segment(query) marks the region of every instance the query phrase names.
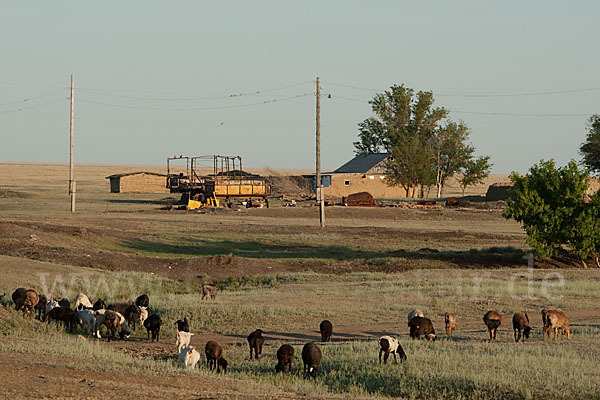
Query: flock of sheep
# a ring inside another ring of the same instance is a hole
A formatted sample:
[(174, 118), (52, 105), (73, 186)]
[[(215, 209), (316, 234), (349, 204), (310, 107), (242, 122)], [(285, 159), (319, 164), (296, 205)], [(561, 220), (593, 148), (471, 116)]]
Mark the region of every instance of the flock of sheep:
[[(84, 293), (78, 294), (73, 301), (73, 309), (68, 299), (58, 299), (49, 301), (45, 296), (32, 289), (19, 288), (11, 295), (16, 311), (21, 311), (31, 319), (36, 310), (40, 321), (49, 321), (63, 322), (66, 329), (72, 332), (76, 325), (87, 328), (87, 334), (101, 339), (100, 327), (106, 326), (108, 341), (115, 338), (118, 332), (120, 339), (127, 338), (131, 335), (131, 326), (135, 329), (137, 324), (146, 328), (148, 339), (159, 341), (160, 329), (163, 322), (158, 314), (148, 314), (149, 298), (146, 294), (141, 295), (133, 302), (114, 303), (107, 306), (103, 300), (99, 298), (93, 305)], [(177, 327), (176, 346), (179, 362), (187, 368), (195, 368), (200, 359), (200, 353), (190, 343), (192, 335), (187, 318), (174, 322)], [(569, 340), (572, 334), (567, 317), (561, 309), (549, 307), (541, 310), (544, 334), (550, 341), (550, 335), (553, 330), (555, 340), (560, 329), (563, 340), (565, 334)], [(432, 322), (422, 311), (417, 309), (408, 313), (408, 325), (411, 339), (418, 339), (422, 336), (429, 341), (435, 341), (436, 335)], [(386, 364), (390, 354), (397, 360), (397, 355), (402, 363), (407, 357), (397, 338), (387, 335), (379, 337), (379, 362)], [(223, 349), (216, 341), (210, 340), (205, 345), (206, 364), (209, 369), (225, 372), (229, 363), (223, 357)], [(311, 342), (304, 345), (301, 356), (304, 364), (304, 373), (314, 378), (322, 358), (322, 352), (316, 344)], [(515, 342), (528, 340), (532, 329), (527, 313), (517, 312), (512, 317)], [(290, 372), (294, 356), (294, 347), (284, 343), (277, 351), (277, 359), (276, 372), (285, 371), (285, 366)], [(260, 359), (262, 352), (262, 348), (265, 341), (262, 330), (257, 329), (247, 337), (250, 350), (250, 359)], [(496, 340), (497, 331), (502, 322), (502, 317), (497, 311), (491, 310), (484, 315), (483, 320), (488, 329), (490, 342)], [(326, 342), (330, 341), (334, 325), (327, 319), (320, 323), (321, 341)], [(455, 313), (447, 312), (445, 316), (445, 328), (447, 335), (451, 336), (456, 328), (457, 319)], [(214, 298), (216, 294), (216, 288), (203, 284), (203, 299)]]

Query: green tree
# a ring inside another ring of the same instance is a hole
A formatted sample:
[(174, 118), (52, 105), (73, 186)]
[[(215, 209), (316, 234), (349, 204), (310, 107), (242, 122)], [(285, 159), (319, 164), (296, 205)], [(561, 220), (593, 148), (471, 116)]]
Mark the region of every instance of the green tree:
[(461, 168), (462, 175), (459, 180), (459, 184), (462, 189), (463, 197), (467, 187), (483, 183), (489, 175), (491, 168), (490, 157), (484, 156), (476, 159), (470, 158), (467, 161)]
[(583, 157), (582, 164), (592, 172), (596, 173), (600, 173), (600, 115), (592, 115), (589, 120), (589, 133), (587, 134), (585, 142), (580, 147), (580, 153)]
[(527, 234), (527, 242), (536, 253), (543, 257), (555, 257), (563, 254), (567, 249), (579, 256), (584, 266), (586, 258), (593, 252), (598, 252), (599, 242), (600, 200), (596, 194), (590, 202), (586, 202), (586, 193), (589, 182), (587, 171), (580, 170), (574, 160), (562, 168), (556, 168), (555, 161), (541, 161), (530, 169), (528, 175), (522, 176), (514, 173), (510, 176), (514, 184), (503, 215), (507, 218), (512, 218), (521, 223)]
[(408, 197), (409, 190), (413, 188), (413, 197), (416, 192), (415, 188), (420, 187), (422, 197), (426, 187), (436, 185), (438, 197), (440, 197), (447, 179), (466, 167), (474, 152), (473, 146), (467, 143), (470, 129), (463, 122), (455, 123), (448, 119), (448, 111), (442, 107), (435, 107), (433, 93), (429, 91), (421, 91), (417, 92), (402, 85), (394, 85), (387, 92), (376, 94), (370, 102), (374, 115), (359, 124), (359, 140), (354, 143), (356, 154), (365, 154), (384, 151), (391, 154), (385, 165), (388, 184), (401, 186), (405, 189)]

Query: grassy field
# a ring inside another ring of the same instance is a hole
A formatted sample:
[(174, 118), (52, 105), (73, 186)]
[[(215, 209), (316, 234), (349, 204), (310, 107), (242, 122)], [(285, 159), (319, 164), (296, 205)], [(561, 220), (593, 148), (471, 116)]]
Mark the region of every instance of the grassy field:
[[(78, 213), (70, 214), (63, 176), (64, 166), (44, 166), (41, 173), (31, 175), (15, 164), (5, 164), (0, 167), (0, 294), (5, 292), (4, 305), (15, 287), (31, 287), (55, 297), (73, 298), (80, 291), (109, 302), (131, 300), (141, 293), (149, 293), (152, 312), (160, 314), (164, 322), (161, 343), (148, 343), (144, 330), (137, 330), (129, 341), (80, 340), (54, 326), (26, 320), (8, 309), (0, 308), (0, 373), (18, 382), (15, 365), (30, 379), (49, 377), (36, 394), (42, 397), (60, 397), (66, 387), (72, 397), (83, 397), (78, 381), (53, 387), (49, 380), (63, 381), (79, 370), (83, 379), (97, 381), (96, 395), (111, 393), (111, 382), (121, 381), (120, 390), (143, 397), (300, 398), (540, 398), (598, 398), (597, 383), (600, 377), (595, 364), (600, 357), (600, 274), (598, 270), (548, 269), (537, 259), (533, 269), (527, 268), (528, 249), (520, 226), (502, 218), (499, 209), (380, 209), (327, 208), (327, 227), (318, 228), (318, 210), (306, 203), (297, 208), (249, 209), (202, 212), (170, 211), (163, 208), (175, 200), (163, 195), (111, 195), (103, 177), (123, 169), (95, 166), (79, 167)], [(185, 371), (175, 363), (174, 320), (187, 316), (195, 333), (192, 343), (201, 349), (209, 338), (224, 344), (225, 356), (233, 366), (226, 377), (205, 370)], [(319, 340), (318, 323), (329, 318), (334, 324), (333, 342), (320, 345), (324, 355), (317, 380), (303, 379), (299, 354), (304, 343)], [(550, 304), (566, 310), (575, 335), (570, 342), (543, 342), (539, 309)], [(434, 343), (409, 340), (406, 313), (415, 308), (421, 308), (433, 321), (439, 339)], [(405, 364), (377, 365), (377, 337), (383, 334), (397, 335), (409, 358)], [(515, 311), (527, 311), (535, 331), (527, 344), (514, 344), (510, 319)], [(293, 344), (297, 355), (292, 373), (274, 375), (275, 353), (281, 343)], [(249, 362), (246, 335), (258, 327), (264, 330), (267, 341), (262, 360)], [(497, 343), (488, 343), (482, 315), (493, 308), (504, 316)], [(443, 331), (443, 313), (451, 310), (458, 315), (458, 331), (450, 338)], [(216, 301), (199, 301), (201, 282), (215, 283), (220, 289)], [(0, 382), (0, 387), (19, 398), (26, 394)]]

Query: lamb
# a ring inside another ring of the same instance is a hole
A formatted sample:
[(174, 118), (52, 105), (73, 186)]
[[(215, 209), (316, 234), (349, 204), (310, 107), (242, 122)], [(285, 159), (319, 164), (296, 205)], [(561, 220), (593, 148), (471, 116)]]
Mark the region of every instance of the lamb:
[(514, 314), (512, 319), (513, 325), (514, 334), (515, 342), (518, 343), (521, 338), (521, 331), (523, 331), (523, 338), (522, 342), (529, 338), (530, 333), (532, 328), (529, 324), (529, 319), (527, 313), (519, 312)]
[(176, 344), (177, 352), (180, 353), (186, 347), (190, 346), (190, 342), (191, 338), (194, 334), (189, 332), (179, 331), (178, 330), (176, 340)]
[(87, 308), (92, 308), (93, 306), (88, 297), (88, 296), (82, 293), (79, 293), (74, 299), (73, 301), (75, 310), (81, 310)]
[(263, 336), (262, 337), (263, 331), (260, 329), (255, 330), (255, 331), (248, 335), (247, 339), (250, 349), (250, 360), (254, 359), (253, 358), (253, 350), (254, 352), (255, 359), (259, 359), (261, 355), (262, 351), (262, 347), (265, 340)]
[(38, 317), (37, 317), (41, 322), (45, 316), (45, 312), (48, 301), (45, 295), (41, 294), (39, 294), (39, 299), (38, 303), (35, 307), (35, 308), (38, 312)]
[(227, 361), (223, 357), (223, 353), (222, 348), (216, 341), (210, 340), (206, 344), (205, 349), (205, 353), (207, 360), (207, 367), (213, 371), (217, 367), (217, 372), (226, 371), (228, 365)]
[(49, 322), (54, 319), (58, 325), (58, 321), (64, 322), (65, 328), (72, 332), (75, 326), (76, 320), (76, 312), (69, 308), (58, 306), (51, 309), (46, 316), (46, 320)]
[(419, 309), (414, 309), (408, 313), (408, 321), (412, 320), (415, 317), (425, 317), (423, 311), (422, 311)]
[(320, 349), (316, 344), (312, 343), (308, 343), (304, 345), (302, 352), (303, 368), (304, 374), (308, 373), (311, 377), (316, 378), (317, 370), (322, 358), (322, 353)]
[(432, 323), (430, 319), (424, 317), (416, 316), (409, 321), (408, 325), (410, 329), (410, 337), (413, 339), (419, 339), (422, 334), (429, 341), (435, 341), (436, 339), (435, 331)]
[(546, 314), (546, 319), (544, 323), (547, 336), (548, 340), (550, 340), (550, 333), (553, 329), (554, 333), (553, 340), (555, 340), (558, 334), (558, 329), (561, 329), (561, 340), (564, 340), (564, 335), (566, 334), (568, 340), (571, 340), (572, 332), (569, 326), (569, 322), (567, 317), (565, 313), (561, 310), (548, 310)]
[(157, 340), (155, 341), (159, 342), (160, 328), (162, 324), (161, 318), (157, 314), (153, 314), (146, 319), (143, 324), (147, 331), (148, 339), (150, 339), (150, 333), (152, 333), (152, 341)]
[(386, 364), (390, 353), (394, 355), (394, 362), (397, 364), (396, 354), (398, 354), (400, 358), (401, 362), (407, 359), (406, 355), (402, 347), (397, 339), (393, 337), (385, 335), (385, 336), (380, 337), (379, 342), (380, 351), (379, 352), (379, 362), (381, 365), (381, 357), (384, 352), (384, 364)]
[(108, 308), (107, 307), (106, 304), (103, 299), (100, 299), (100, 298), (93, 304), (92, 309), (95, 311)]
[(142, 294), (136, 298), (135, 303), (138, 307), (143, 307), (147, 309), (149, 306), (149, 299), (148, 295), (144, 294)]
[(277, 353), (277, 357), (278, 363), (275, 368), (276, 373), (283, 371), (285, 372), (285, 366), (288, 365), (288, 371), (291, 372), (292, 365), (294, 357), (294, 348), (288, 344), (284, 344), (278, 349)]
[(190, 332), (190, 329), (187, 317), (183, 317), (185, 318), (182, 320), (177, 320), (174, 325), (177, 325), (177, 330), (180, 332)]
[(87, 309), (83, 309), (85, 310), (80, 310), (76, 312), (76, 319), (79, 325), (83, 328), (84, 325), (87, 325), (88, 331), (88, 336), (93, 336), (97, 330), (96, 327), (96, 314), (93, 310)]
[(146, 307), (139, 307), (140, 311), (140, 323), (143, 324), (143, 322), (148, 318), (148, 314), (149, 315)]
[(559, 308), (554, 307), (552, 306), (548, 306), (550, 307), (543, 308), (541, 311), (542, 320), (543, 330), (543, 334), (545, 337), (547, 333), (546, 320), (546, 316), (548, 312), (554, 310), (559, 311), (563, 311)]
[(196, 350), (194, 346), (187, 346), (182, 348), (179, 355), (179, 360), (186, 368), (191, 369), (195, 369), (196, 365), (200, 359), (200, 353)]
[(202, 300), (211, 299), (215, 299), (218, 289), (214, 286), (206, 284), (202, 284)]
[(21, 307), (24, 315), (29, 314), (29, 318), (32, 319), (33, 313), (35, 308), (39, 301), (39, 297), (36, 291), (32, 289), (29, 289), (25, 291), (23, 303)]
[(445, 329), (448, 336), (451, 336), (454, 331), (456, 328), (456, 316), (454, 313), (450, 312), (446, 312), (445, 315)]
[(490, 341), (496, 340), (497, 329), (501, 325), (502, 321), (502, 317), (497, 311), (491, 310), (484, 315), (483, 320), (489, 331)]
[(24, 303), (25, 299), (25, 293), (27, 289), (22, 287), (21, 288), (17, 288), (12, 294), (12, 298), (15, 308), (17, 311), (21, 309)]
[(325, 320), (320, 323), (321, 341), (324, 342), (329, 342), (332, 334), (333, 326), (332, 328), (332, 324), (329, 320)]

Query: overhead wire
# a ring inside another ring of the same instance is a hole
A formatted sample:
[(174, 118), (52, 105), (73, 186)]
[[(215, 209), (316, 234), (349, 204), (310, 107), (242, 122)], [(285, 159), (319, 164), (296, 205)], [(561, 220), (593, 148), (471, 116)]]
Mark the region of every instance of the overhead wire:
[(16, 109), (13, 109), (0, 111), (0, 114), (4, 114), (8, 113), (17, 112), (33, 109), (41, 107), (48, 105), (57, 103), (59, 102), (68, 100), (68, 98), (60, 98), (55, 100), (35, 105), (26, 107), (20, 107)]

